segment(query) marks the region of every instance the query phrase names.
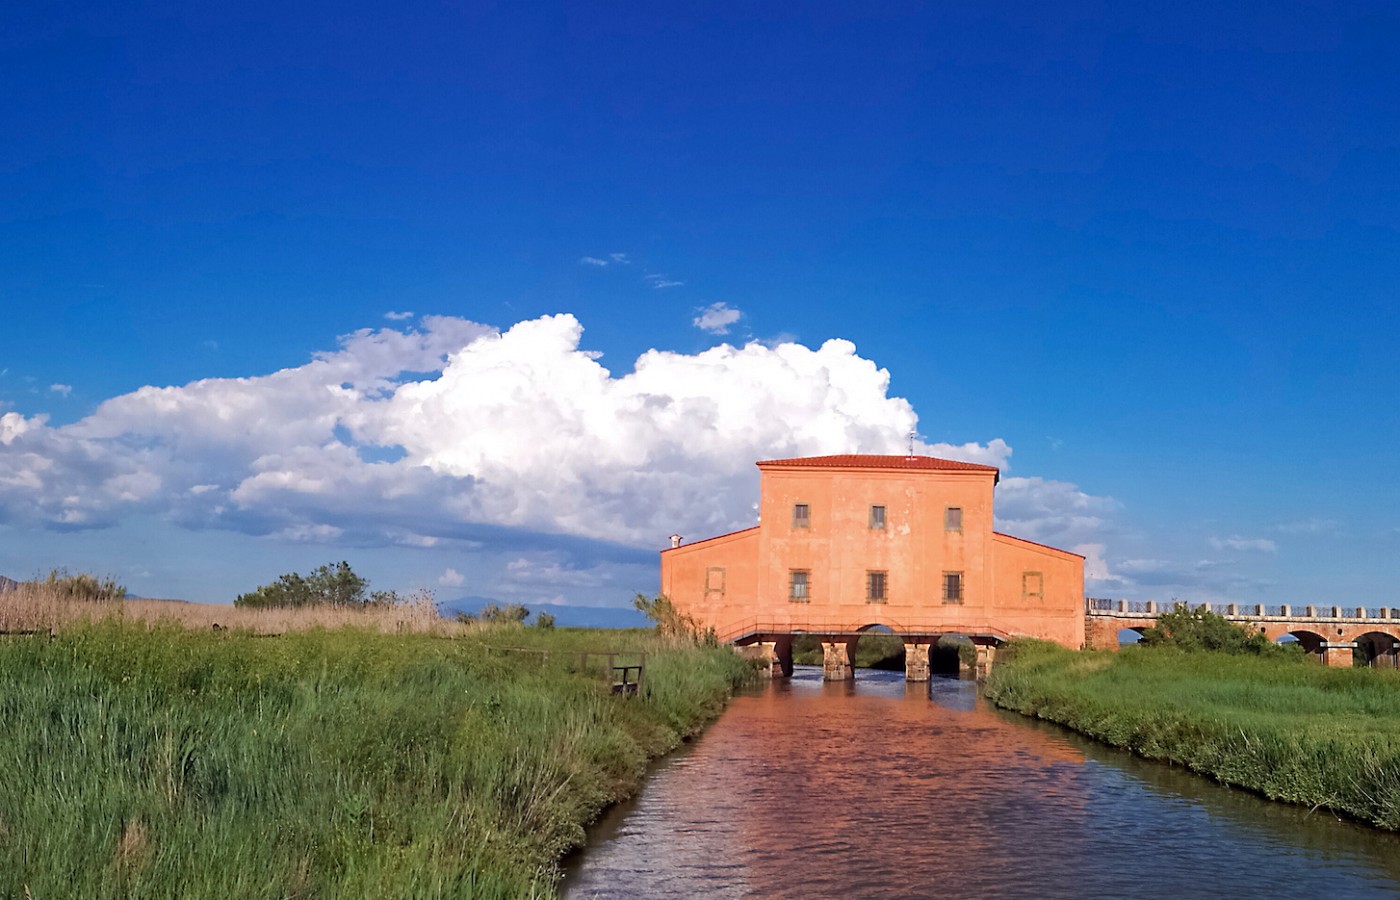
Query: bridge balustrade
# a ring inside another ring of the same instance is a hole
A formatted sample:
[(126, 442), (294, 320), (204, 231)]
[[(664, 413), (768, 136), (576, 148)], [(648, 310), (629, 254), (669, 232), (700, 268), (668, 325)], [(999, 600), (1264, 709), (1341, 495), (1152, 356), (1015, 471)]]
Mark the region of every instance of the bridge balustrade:
[(1352, 621), (1393, 621), (1400, 620), (1400, 607), (1341, 606), (1337, 605), (1322, 607), (1311, 605), (1299, 607), (1288, 604), (1205, 603), (1192, 605), (1182, 601), (1173, 601), (1165, 608), (1154, 601), (1134, 601), (1103, 598), (1086, 598), (1086, 611), (1088, 615), (1103, 614), (1125, 616), (1155, 617), (1166, 611), (1185, 610), (1205, 610), (1229, 618), (1268, 618)]

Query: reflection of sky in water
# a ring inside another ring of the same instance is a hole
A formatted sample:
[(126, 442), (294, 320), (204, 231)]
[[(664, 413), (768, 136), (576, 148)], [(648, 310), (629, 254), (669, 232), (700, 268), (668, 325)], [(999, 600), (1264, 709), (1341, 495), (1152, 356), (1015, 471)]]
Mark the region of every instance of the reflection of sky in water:
[(825, 683), (819, 667), (799, 667), (793, 678), (738, 698), (694, 747), (661, 764), (638, 800), (609, 817), (594, 833), (567, 887), (571, 897), (831, 897), (971, 897), (1032, 894), (1043, 897), (1394, 896), (1400, 893), (1400, 838), (1216, 786), (1180, 770), (1135, 759), (1056, 729), (987, 708), (971, 681), (939, 678), (927, 684), (906, 684), (901, 673), (861, 670), (853, 682)]

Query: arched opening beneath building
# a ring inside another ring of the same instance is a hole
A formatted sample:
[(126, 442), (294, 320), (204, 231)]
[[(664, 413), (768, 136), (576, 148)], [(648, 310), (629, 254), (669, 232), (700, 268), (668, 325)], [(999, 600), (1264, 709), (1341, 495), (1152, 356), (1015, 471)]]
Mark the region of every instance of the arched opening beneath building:
[(1280, 636), (1275, 642), (1281, 645), (1295, 645), (1304, 653), (1310, 657), (1321, 661), (1323, 657), (1323, 645), (1325, 638), (1318, 633), (1306, 630), (1297, 629)]
[(940, 636), (930, 649), (930, 673), (940, 675), (958, 675), (963, 672), (975, 671), (977, 656), (974, 643), (968, 635), (952, 633)]
[(822, 667), (824, 659), (823, 642), (829, 640), (827, 636), (805, 632), (791, 635), (791, 656), (795, 665), (814, 666)]
[(1356, 646), (1353, 651), (1354, 665), (1375, 668), (1397, 668), (1397, 640), (1394, 636), (1381, 632), (1369, 632), (1358, 636), (1355, 640)]
[(858, 668), (895, 671), (903, 671), (905, 667), (905, 647), (903, 639), (897, 635), (886, 625), (872, 624), (860, 628), (856, 636), (848, 642), (848, 652), (854, 668)]
[(1143, 627), (1130, 627), (1120, 629), (1117, 633), (1117, 641), (1120, 646), (1124, 646), (1139, 643), (1142, 639), (1143, 631)]

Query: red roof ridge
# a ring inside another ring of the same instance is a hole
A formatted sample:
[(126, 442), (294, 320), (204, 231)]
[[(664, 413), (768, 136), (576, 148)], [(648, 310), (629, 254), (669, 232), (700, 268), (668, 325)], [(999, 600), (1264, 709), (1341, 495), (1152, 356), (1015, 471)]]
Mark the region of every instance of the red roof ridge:
[(999, 467), (928, 456), (904, 455), (843, 454), (758, 461), (757, 467), (831, 467), (986, 472), (994, 473), (999, 481)]

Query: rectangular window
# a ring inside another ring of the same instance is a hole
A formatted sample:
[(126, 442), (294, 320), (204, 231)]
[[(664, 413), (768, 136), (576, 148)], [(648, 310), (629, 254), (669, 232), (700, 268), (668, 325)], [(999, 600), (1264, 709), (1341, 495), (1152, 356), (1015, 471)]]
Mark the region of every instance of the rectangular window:
[(790, 600), (797, 602), (805, 602), (810, 601), (809, 584), (809, 570), (790, 570)]
[(882, 505), (873, 505), (870, 507), (869, 526), (871, 530), (884, 530), (886, 526), (886, 507)]
[(1043, 574), (1039, 572), (1023, 572), (1023, 600), (1042, 599), (1044, 590), (1043, 585)]
[(810, 509), (808, 504), (802, 503), (793, 505), (793, 528), (810, 528)]
[(963, 530), (962, 523), (962, 509), (958, 507), (947, 507), (945, 510), (945, 532), (960, 532)]
[(943, 603), (963, 603), (963, 572), (944, 572), (943, 577)]
[(867, 571), (867, 602), (884, 602), (887, 598), (887, 573), (883, 571)]
[(725, 570), (723, 567), (708, 567), (706, 574), (706, 579), (705, 590), (707, 594), (712, 593), (724, 594)]

